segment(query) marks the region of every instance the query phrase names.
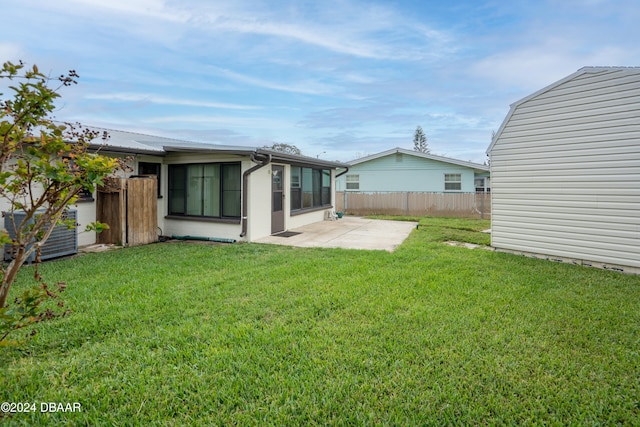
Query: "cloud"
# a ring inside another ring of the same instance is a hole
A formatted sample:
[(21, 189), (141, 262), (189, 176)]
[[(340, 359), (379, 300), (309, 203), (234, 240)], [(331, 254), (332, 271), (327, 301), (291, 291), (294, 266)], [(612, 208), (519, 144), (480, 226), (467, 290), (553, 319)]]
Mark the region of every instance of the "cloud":
[(158, 104), (180, 106), (211, 108), (239, 110), (254, 110), (262, 108), (255, 106), (214, 102), (193, 100), (191, 99), (181, 99), (165, 97), (152, 94), (132, 93), (109, 93), (107, 94), (88, 94), (83, 97), (87, 99), (112, 101), (121, 102), (138, 102)]
[(216, 67), (210, 67), (210, 70), (220, 75), (238, 82), (243, 83), (262, 88), (280, 91), (314, 95), (323, 95), (337, 92), (337, 87), (319, 82), (311, 79), (296, 82), (290, 81), (283, 83), (279, 83), (264, 79), (255, 77), (240, 73), (227, 69)]
[(207, 1), (203, 0), (3, 0), (4, 32), (0, 48), (6, 59), (21, 58), (55, 74), (72, 67), (82, 76), (79, 86), (65, 90), (59, 115), (93, 124), (106, 121), (121, 129), (147, 127), (146, 133), (176, 132), (233, 143), (248, 141), (277, 141), (293, 143), (312, 155), (326, 150), (330, 157), (352, 158), (355, 152), (375, 153), (398, 145), (411, 149), (412, 132), (419, 123), (424, 129), (435, 152), (451, 155), (476, 149), (482, 157), (491, 133), (505, 117), (509, 104), (587, 65), (640, 65), (640, 48), (636, 46), (640, 9), (634, 0), (586, 0), (541, 0), (537, 2), (466, 1), (460, 2), (387, 2), (383, 0), (264, 1), (260, 0)]
[(170, 7), (162, 0), (68, 0), (61, 2), (52, 2), (51, 7), (64, 10), (71, 13), (73, 12), (85, 14), (92, 13), (105, 13), (116, 14), (123, 17), (126, 16), (130, 19), (133, 15), (136, 19), (145, 18), (150, 18), (170, 22), (186, 23), (189, 19), (191, 15), (178, 9)]
[(16, 63), (18, 59), (22, 56), (23, 52), (22, 47), (18, 43), (6, 42), (0, 42), (0, 58), (2, 58), (2, 62), (9, 60)]
[(287, 118), (277, 119), (266, 117), (246, 117), (199, 114), (181, 114), (177, 115), (160, 115), (147, 118), (142, 121), (149, 124), (175, 123), (197, 125), (204, 125), (208, 127), (215, 125), (221, 125), (228, 129), (243, 128), (247, 130), (260, 132), (266, 130), (280, 131), (283, 132), (288, 128), (293, 128), (294, 126)]
[(550, 40), (542, 45), (525, 46), (492, 55), (481, 60), (470, 66), (469, 71), (476, 77), (495, 82), (507, 87), (517, 88), (521, 91), (532, 92), (542, 88), (576, 71), (584, 66), (599, 65), (633, 65), (620, 63), (625, 57), (625, 52), (620, 48), (609, 46), (603, 46), (587, 52), (580, 52), (574, 47), (561, 40)]
[[(235, 1), (224, 5), (217, 4), (207, 7), (199, 7), (188, 22), (212, 33), (234, 33), (258, 36), (262, 37), (261, 42), (265, 42), (264, 36), (274, 39), (287, 40), (339, 54), (367, 59), (416, 60), (425, 55), (432, 56), (439, 51), (439, 47), (449, 42), (450, 38), (443, 30), (430, 27), (420, 21), (412, 22), (391, 7), (369, 2), (363, 3), (356, 1), (335, 1), (327, 0), (319, 7), (313, 3), (285, 2), (277, 8), (270, 7), (262, 7), (254, 2)], [(417, 39), (420, 47), (416, 49), (414, 44)]]

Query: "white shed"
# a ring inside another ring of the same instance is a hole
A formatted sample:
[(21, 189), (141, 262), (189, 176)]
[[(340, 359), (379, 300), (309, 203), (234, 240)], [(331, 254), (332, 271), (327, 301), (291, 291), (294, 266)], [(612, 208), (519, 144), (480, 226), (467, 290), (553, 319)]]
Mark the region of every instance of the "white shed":
[(497, 249), (529, 254), (539, 254), (550, 258), (638, 273), (640, 269), (640, 67), (585, 67), (573, 74), (511, 105), (510, 110), (488, 149), (492, 182), (492, 245)]

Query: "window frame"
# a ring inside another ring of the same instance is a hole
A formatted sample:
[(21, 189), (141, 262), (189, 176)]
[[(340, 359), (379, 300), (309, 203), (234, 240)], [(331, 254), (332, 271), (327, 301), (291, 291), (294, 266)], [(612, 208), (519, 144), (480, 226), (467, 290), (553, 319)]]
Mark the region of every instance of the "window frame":
[[(462, 173), (444, 173), (444, 192), (462, 192)], [(459, 188), (446, 188), (455, 184)], [(455, 180), (451, 178), (456, 176), (460, 179)]]
[[(359, 191), (360, 189), (360, 181), (359, 174), (349, 174), (345, 175), (345, 190), (350, 191)], [(350, 183), (353, 187), (354, 183), (357, 186), (354, 188), (350, 188)]]
[[(488, 181), (487, 177), (474, 177), (474, 184), (475, 192), (478, 193), (484, 193), (488, 192)], [(480, 184), (482, 185), (477, 185)]]
[(90, 190), (84, 188), (79, 191), (77, 195), (78, 197), (75, 203), (92, 202), (96, 200), (93, 196), (93, 192)]
[(292, 214), (294, 214), (326, 208), (331, 206), (331, 191), (333, 179), (330, 169), (305, 165), (290, 165), (290, 200), (289, 207)]
[[(157, 184), (157, 198), (159, 199), (163, 198), (161, 190), (162, 190), (161, 181), (161, 177), (162, 163), (152, 162), (138, 162), (138, 176), (156, 176)], [(143, 171), (143, 167), (147, 168), (151, 167), (155, 170), (151, 173), (149, 170)]]
[[(204, 220), (227, 220), (240, 221), (241, 215), (242, 193), (241, 195), (242, 178), (241, 162), (206, 162), (200, 163), (168, 164), (168, 179), (167, 216), (173, 218), (184, 218)], [(202, 167), (204, 172), (204, 166), (217, 166), (217, 173), (209, 191), (204, 183), (200, 188), (200, 195), (189, 194), (189, 168)], [(218, 215), (205, 215), (206, 206), (202, 205), (201, 214), (188, 213), (190, 197), (205, 200), (206, 190), (217, 196), (217, 207)], [(224, 201), (230, 192), (238, 192), (233, 201), (237, 215), (224, 214), (229, 210)], [(237, 167), (237, 175), (233, 177), (231, 188), (226, 186), (228, 178), (225, 178), (225, 169), (231, 167)], [(180, 202), (182, 198), (182, 209), (176, 210), (173, 205), (176, 201)], [(181, 174), (181, 183), (175, 183), (176, 174)], [(179, 192), (183, 192), (182, 196), (175, 196)], [(233, 180), (237, 182), (233, 186)]]

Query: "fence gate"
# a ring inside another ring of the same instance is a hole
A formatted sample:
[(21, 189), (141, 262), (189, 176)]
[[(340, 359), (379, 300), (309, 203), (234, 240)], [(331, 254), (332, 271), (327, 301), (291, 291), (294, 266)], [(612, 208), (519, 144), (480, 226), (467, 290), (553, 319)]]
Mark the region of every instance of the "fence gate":
[(155, 176), (145, 176), (141, 177), (121, 178), (112, 178), (105, 181), (105, 185), (97, 190), (96, 213), (96, 220), (109, 225), (109, 229), (98, 234), (96, 239), (97, 243), (110, 244), (116, 244), (126, 246), (136, 246), (156, 242), (158, 238), (157, 209), (157, 180)]

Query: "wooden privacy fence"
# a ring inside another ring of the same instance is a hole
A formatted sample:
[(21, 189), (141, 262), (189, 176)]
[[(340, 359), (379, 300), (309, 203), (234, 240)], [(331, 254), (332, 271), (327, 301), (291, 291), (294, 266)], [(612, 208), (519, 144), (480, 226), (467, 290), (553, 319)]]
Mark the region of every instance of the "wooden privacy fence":
[(438, 193), (416, 192), (336, 192), (336, 211), (340, 211), (355, 215), (373, 215), (377, 214), (388, 215), (424, 216), (426, 215), (439, 216), (489, 218), (491, 214), (491, 193)]
[(135, 246), (158, 241), (157, 200), (157, 180), (155, 176), (145, 176), (143, 177), (121, 178), (112, 178), (105, 181), (105, 186), (99, 188), (97, 193), (96, 214), (97, 221), (109, 224), (109, 229), (103, 231), (96, 236), (97, 243), (112, 244), (127, 246)]

